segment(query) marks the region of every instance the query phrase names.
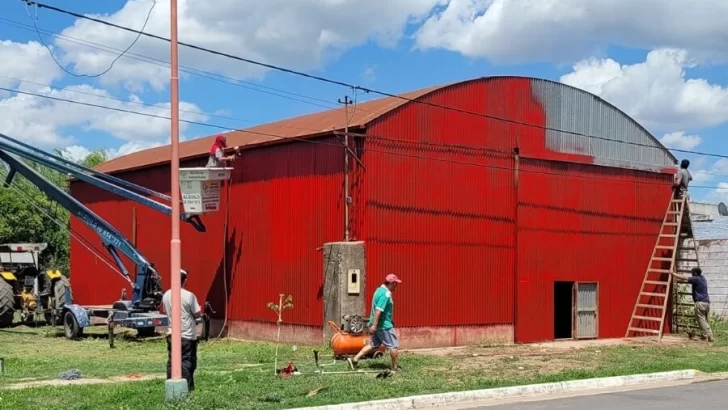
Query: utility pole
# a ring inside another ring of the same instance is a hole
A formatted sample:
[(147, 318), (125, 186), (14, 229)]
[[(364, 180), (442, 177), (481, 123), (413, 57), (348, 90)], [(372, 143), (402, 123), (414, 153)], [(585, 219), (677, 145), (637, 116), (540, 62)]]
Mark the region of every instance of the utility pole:
[(188, 388), (186, 380), (182, 379), (181, 360), (181, 274), (180, 205), (179, 162), (179, 97), (178, 64), (178, 29), (177, 0), (170, 0), (170, 70), (171, 126), (171, 189), (172, 227), (170, 247), (171, 265), (171, 300), (172, 310), (169, 324), (172, 328), (171, 343), (171, 379), (165, 382), (165, 400), (173, 400), (186, 397), (188, 393)]
[(349, 221), (349, 205), (351, 201), (349, 193), (349, 133), (348, 129), (349, 119), (349, 114), (348, 109), (349, 105), (353, 103), (346, 94), (343, 101), (339, 98), (338, 102), (344, 105), (345, 122), (344, 137), (344, 143), (345, 147), (344, 152), (344, 194), (345, 216), (344, 215), (345, 223), (345, 241), (348, 242), (350, 238)]

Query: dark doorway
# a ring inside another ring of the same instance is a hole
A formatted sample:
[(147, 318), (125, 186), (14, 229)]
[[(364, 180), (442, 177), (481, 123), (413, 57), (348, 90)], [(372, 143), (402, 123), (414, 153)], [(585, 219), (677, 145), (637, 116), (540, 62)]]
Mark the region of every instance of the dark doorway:
[(573, 290), (574, 282), (554, 282), (554, 339), (573, 339)]

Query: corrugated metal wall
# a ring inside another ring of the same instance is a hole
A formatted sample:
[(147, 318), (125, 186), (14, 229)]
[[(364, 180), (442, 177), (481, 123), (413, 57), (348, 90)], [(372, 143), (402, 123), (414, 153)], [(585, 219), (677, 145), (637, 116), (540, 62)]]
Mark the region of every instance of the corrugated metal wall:
[[(513, 173), (515, 141), (507, 131), (508, 125), (472, 115), (421, 104), (410, 104), (368, 127), (364, 151), (366, 174), (361, 195), (364, 202), (363, 235), (367, 245), (367, 264), (368, 284), (381, 283), (387, 273), (394, 272), (404, 280), (396, 298), (396, 322), (398, 326), (427, 326), (513, 323), (515, 186)], [(508, 92), (487, 94), (484, 83), (468, 83), (426, 96), (425, 101), (475, 112), (497, 111), (507, 114), (509, 106), (503, 104), (503, 97)], [(376, 286), (367, 286), (367, 298), (371, 297)]]
[[(498, 117), (488, 118), (425, 104), (408, 104), (368, 126), (364, 152), (366, 169), (360, 202), (365, 204), (361, 214), (363, 238), (367, 241), (368, 276), (378, 282), (390, 271), (401, 275), (406, 283), (399, 288), (397, 316), (399, 326), (422, 326), (515, 323), (517, 342), (553, 339), (553, 281), (598, 280), (600, 300), (599, 329), (601, 338), (623, 335), (669, 197), (670, 175), (591, 165), (595, 164), (657, 170), (669, 167), (672, 160), (663, 150), (655, 154), (653, 138), (615, 108), (584, 92), (555, 83), (514, 77), (469, 81), (422, 97), (425, 102)], [(518, 146), (522, 162), (516, 174), (512, 151)], [(633, 148), (631, 155), (622, 156), (625, 145)], [(517, 318), (512, 311), (515, 301)], [(553, 129), (572, 131), (557, 133)]]
[[(266, 305), (270, 302), (278, 302), (278, 293), (293, 294), (295, 308), (286, 312), (286, 323), (322, 326), (322, 303), (320, 296), (323, 279), (322, 254), (316, 250), (325, 242), (341, 240), (343, 236), (342, 184), (343, 178), (343, 146), (333, 138), (306, 142), (297, 142), (245, 151), (236, 164), (232, 179), (226, 262), (229, 274), (223, 277), (224, 229), (226, 195), (224, 191), (220, 212), (203, 218), (207, 228), (207, 233), (198, 233), (186, 224), (182, 225), (182, 264), (191, 274), (189, 287), (203, 303), (208, 299), (221, 317), (225, 310), (225, 281), (228, 285), (229, 319), (275, 322), (275, 315)], [(72, 244), (71, 280), (77, 302), (85, 304), (108, 304), (118, 299), (124, 282), (75, 240)], [(169, 287), (169, 245), (171, 225), (168, 217), (134, 203), (137, 217), (137, 247), (157, 268), (162, 276), (165, 288)], [(132, 240), (132, 204), (81, 183), (73, 183), (73, 194)], [(164, 193), (169, 193), (169, 167), (158, 167), (153, 169), (128, 174), (123, 177)], [(100, 243), (96, 236), (78, 220), (73, 217), (71, 227), (98, 247)], [(182, 166), (200, 166), (199, 161)]]
[(671, 176), (635, 171), (600, 167), (596, 166), (522, 159), (519, 180), (518, 219), (518, 275), (516, 339), (519, 343), (554, 339), (554, 281), (599, 282), (599, 338), (623, 337), (670, 197)]
[[(407, 104), (371, 123), (366, 129), (367, 138), (354, 138), (353, 145), (366, 170), (351, 159), (351, 239), (367, 241), (368, 299), (387, 273), (397, 273), (406, 282), (398, 289), (395, 321), (399, 327), (515, 324), (517, 342), (553, 339), (554, 281), (599, 281), (599, 337), (623, 336), (669, 197), (671, 175), (593, 165), (616, 165), (623, 151), (610, 149), (610, 139), (649, 145), (652, 138), (632, 122), (620, 125), (613, 107), (582, 95), (580, 91), (526, 78), (507, 77), (463, 82), (423, 97), (426, 102), (499, 117), (506, 121), (420, 104)], [(231, 193), (226, 261), (230, 277), (222, 275), (224, 210), (205, 219), (209, 232), (203, 235), (183, 226), (183, 264), (192, 274), (190, 288), (203, 300), (209, 300), (221, 315), (225, 310), (223, 282), (227, 279), (230, 319), (274, 322), (274, 314), (265, 306), (281, 293), (293, 294), (295, 308), (287, 314), (287, 323), (319, 326), (322, 320), (322, 254), (315, 250), (326, 242), (343, 240), (343, 149), (337, 139), (331, 138), (313, 143), (297, 142), (247, 150), (236, 166)], [(117, 298), (123, 283), (73, 240), (72, 245), (72, 284), (80, 303), (109, 303)], [(169, 219), (136, 204), (137, 239), (140, 250), (157, 265), (168, 287), (169, 253)], [(132, 235), (132, 204), (75, 182), (72, 193), (128, 236)], [(168, 193), (168, 167), (126, 174), (126, 178)], [(658, 156), (646, 148), (627, 155), (630, 167), (657, 169), (672, 161), (668, 155)], [(599, 136), (570, 139), (547, 130), (552, 127)], [(74, 218), (71, 225), (98, 246), (98, 239)], [(607, 141), (586, 147), (578, 145), (591, 140)], [(515, 161), (515, 147), (519, 147), (520, 159)]]
[(299, 142), (253, 150), (242, 158), (235, 171), (232, 192), (235, 203), (230, 211), (231, 241), (238, 244), (239, 254), (231, 257), (234, 286), (231, 295), (231, 319), (275, 322), (276, 317), (266, 305), (270, 302), (278, 303), (278, 293), (293, 294), (294, 308), (286, 312), (284, 320), (288, 323), (319, 326), (323, 324), (323, 255), (317, 249), (327, 242), (343, 240), (344, 228), (342, 193), (344, 152), (342, 144), (334, 137), (311, 143)]

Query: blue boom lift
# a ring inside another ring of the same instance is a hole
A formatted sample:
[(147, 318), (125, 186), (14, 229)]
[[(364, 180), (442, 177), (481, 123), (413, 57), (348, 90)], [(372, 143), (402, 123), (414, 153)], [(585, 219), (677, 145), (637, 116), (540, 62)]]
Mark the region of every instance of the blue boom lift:
[[(131, 300), (126, 300), (126, 290), (122, 292), (121, 299), (108, 306), (83, 306), (72, 303), (71, 292), (65, 292), (65, 302), (56, 304), (58, 308), (53, 317), (62, 319), (65, 335), (68, 339), (76, 339), (81, 336), (85, 327), (97, 325), (91, 318), (102, 318), (108, 328), (110, 344), (113, 348), (114, 328), (118, 326), (136, 329), (139, 336), (152, 336), (156, 328), (169, 326), (167, 316), (159, 312), (163, 292), (160, 276), (151, 263), (116, 229), (62, 189), (56, 186), (17, 157), (37, 163), (168, 215), (171, 215), (171, 207), (146, 197), (141, 193), (171, 202), (168, 196), (110, 175), (102, 173), (49, 153), (0, 133), (0, 160), (7, 164), (8, 172), (4, 187), (9, 187), (16, 174), (20, 174), (37, 187), (49, 197), (91, 228), (99, 235), (105, 248), (111, 255), (121, 274), (129, 283), (132, 290)], [(205, 232), (205, 227), (198, 215), (190, 215), (183, 213), (179, 216), (182, 221), (189, 223), (201, 232)], [(136, 266), (136, 277), (132, 280), (118, 253), (124, 253)], [(203, 339), (209, 336), (209, 320), (203, 315), (204, 328)]]

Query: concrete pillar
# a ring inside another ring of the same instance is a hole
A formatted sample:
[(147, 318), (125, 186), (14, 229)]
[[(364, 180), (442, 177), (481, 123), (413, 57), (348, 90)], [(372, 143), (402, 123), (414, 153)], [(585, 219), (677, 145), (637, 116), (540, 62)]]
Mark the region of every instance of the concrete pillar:
[(324, 314), (324, 342), (328, 344), (334, 332), (327, 323), (332, 320), (340, 328), (344, 315), (358, 315), (366, 317), (367, 307), (365, 292), (366, 280), (366, 266), (364, 242), (338, 242), (325, 244), (323, 248), (324, 266), (324, 283), (323, 292)]

